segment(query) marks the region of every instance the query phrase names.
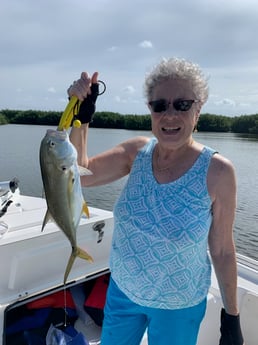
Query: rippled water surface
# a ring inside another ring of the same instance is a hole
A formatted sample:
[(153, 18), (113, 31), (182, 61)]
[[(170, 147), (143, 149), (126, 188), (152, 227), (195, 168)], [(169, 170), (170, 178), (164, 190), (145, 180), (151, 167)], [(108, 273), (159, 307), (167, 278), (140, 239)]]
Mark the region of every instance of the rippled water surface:
[[(247, 136), (228, 133), (195, 133), (195, 139), (215, 149), (232, 161), (235, 166), (238, 184), (238, 204), (235, 225), (235, 237), (238, 252), (252, 257), (258, 260), (258, 145), (258, 136)], [(10, 125), (0, 126), (0, 181), (8, 180), (15, 176), (20, 180), (20, 188), (22, 193), (34, 196), (42, 196), (42, 184), (39, 167), (39, 148), (40, 142), (48, 127), (44, 126)], [(121, 130), (103, 129), (91, 129), (89, 141), (90, 154), (95, 154), (113, 146), (122, 141), (137, 135), (144, 135), (151, 136), (151, 132), (141, 132)], [(106, 186), (104, 186), (84, 189), (86, 199), (89, 205), (110, 210), (112, 210), (114, 202), (119, 194), (126, 180), (125, 178)]]

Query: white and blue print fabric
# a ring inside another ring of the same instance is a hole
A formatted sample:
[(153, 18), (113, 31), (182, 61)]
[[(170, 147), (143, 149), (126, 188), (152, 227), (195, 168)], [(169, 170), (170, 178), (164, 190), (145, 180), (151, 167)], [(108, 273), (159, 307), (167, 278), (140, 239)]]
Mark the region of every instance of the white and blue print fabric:
[(110, 262), (112, 277), (121, 290), (134, 302), (141, 305), (154, 308), (175, 309), (189, 307), (199, 304), (206, 296), (210, 285), (210, 262), (207, 252), (208, 235), (211, 223), (211, 200), (207, 188), (207, 174), (211, 158), (215, 151), (209, 148), (205, 147), (191, 168), (182, 176), (171, 183), (159, 184), (154, 177), (152, 170), (152, 158), (153, 150), (156, 144), (156, 139), (152, 138), (136, 156), (130, 175), (124, 188), (114, 208), (115, 223)]

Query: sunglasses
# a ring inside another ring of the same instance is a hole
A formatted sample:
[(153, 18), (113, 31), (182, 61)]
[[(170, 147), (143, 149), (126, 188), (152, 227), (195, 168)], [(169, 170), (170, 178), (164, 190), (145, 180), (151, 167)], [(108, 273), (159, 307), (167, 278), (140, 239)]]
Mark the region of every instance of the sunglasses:
[(188, 111), (192, 107), (193, 103), (197, 103), (200, 101), (198, 100), (190, 100), (178, 99), (172, 102), (170, 102), (164, 99), (160, 99), (158, 100), (150, 101), (149, 104), (151, 107), (153, 112), (160, 113), (167, 111), (169, 109), (169, 105), (172, 104), (173, 104), (174, 109), (177, 111)]

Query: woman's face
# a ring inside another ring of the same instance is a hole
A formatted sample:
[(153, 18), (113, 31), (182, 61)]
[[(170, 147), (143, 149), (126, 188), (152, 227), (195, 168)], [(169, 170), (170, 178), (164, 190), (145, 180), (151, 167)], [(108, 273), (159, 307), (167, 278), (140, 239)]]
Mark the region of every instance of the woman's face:
[[(192, 90), (190, 82), (186, 80), (172, 79), (174, 80), (166, 80), (157, 85), (154, 89), (150, 101), (162, 100), (161, 102), (157, 102), (151, 105), (148, 105), (151, 112), (152, 124), (152, 132), (157, 138), (160, 144), (169, 149), (175, 149), (191, 141), (192, 137), (192, 133), (197, 123), (201, 106), (201, 102), (179, 102), (177, 101), (187, 100), (198, 101)], [(188, 111), (176, 110), (175, 107), (178, 108), (182, 107), (187, 109), (190, 103), (192, 103)], [(157, 112), (160, 110), (164, 110), (165, 111)]]

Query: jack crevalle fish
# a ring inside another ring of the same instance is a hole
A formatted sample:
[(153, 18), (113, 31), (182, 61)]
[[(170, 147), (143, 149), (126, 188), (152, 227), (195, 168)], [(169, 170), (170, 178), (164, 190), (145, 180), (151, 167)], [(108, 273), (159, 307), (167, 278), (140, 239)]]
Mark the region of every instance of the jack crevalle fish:
[[(71, 244), (72, 252), (68, 262), (64, 276), (64, 284), (65, 284), (75, 259), (77, 257), (93, 262), (92, 257), (85, 251), (77, 246), (76, 235), (76, 231), (80, 221), (83, 211), (89, 218), (89, 211), (87, 205), (84, 200), (81, 188), (79, 168), (77, 164), (77, 151), (70, 141), (68, 134), (65, 130), (63, 131), (49, 129), (41, 142), (40, 149), (40, 162), (41, 172), (44, 189), (47, 205), (47, 211), (42, 226), (42, 232), (47, 222), (52, 218), (55, 222), (68, 238)], [(84, 169), (83, 174), (91, 174), (90, 170)]]

